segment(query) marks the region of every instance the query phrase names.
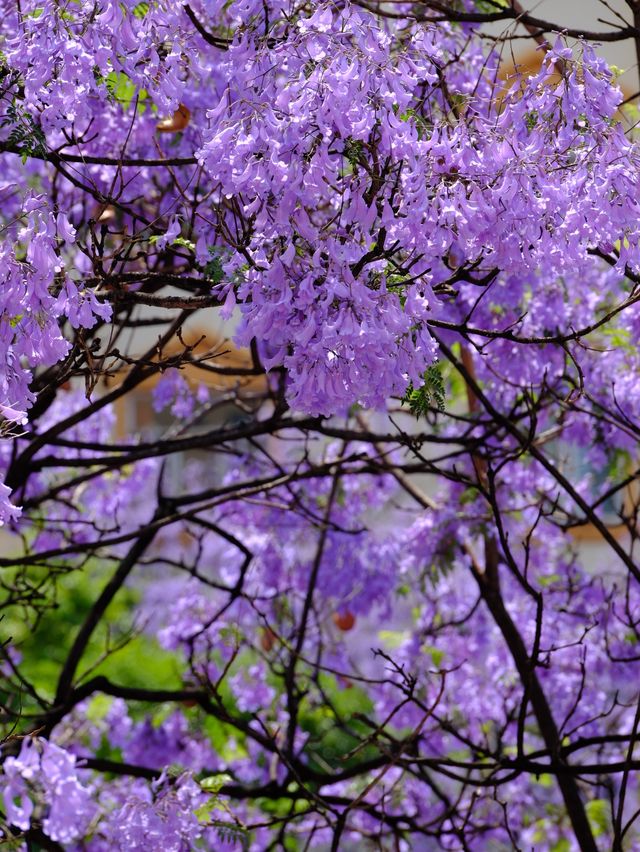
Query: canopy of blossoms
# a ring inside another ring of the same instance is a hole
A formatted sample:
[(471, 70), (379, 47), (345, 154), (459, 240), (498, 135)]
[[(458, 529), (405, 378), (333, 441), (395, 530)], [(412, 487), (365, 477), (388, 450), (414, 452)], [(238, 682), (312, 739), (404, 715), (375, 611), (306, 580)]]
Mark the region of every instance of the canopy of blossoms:
[[(126, 850), (265, 849), (632, 850), (640, 844), (636, 741), (640, 735), (640, 569), (637, 541), (640, 411), (640, 149), (634, 129), (636, 113), (588, 32), (560, 33), (513, 2), (418, 3), (171, 0), (22, 0), (7, 4), (0, 22), (0, 459), (1, 719), (0, 832), (17, 849)], [(539, 49), (536, 70), (520, 73), (510, 61), (512, 30), (487, 35), (494, 22), (520, 25)], [(602, 37), (640, 41), (640, 8), (632, 22)]]

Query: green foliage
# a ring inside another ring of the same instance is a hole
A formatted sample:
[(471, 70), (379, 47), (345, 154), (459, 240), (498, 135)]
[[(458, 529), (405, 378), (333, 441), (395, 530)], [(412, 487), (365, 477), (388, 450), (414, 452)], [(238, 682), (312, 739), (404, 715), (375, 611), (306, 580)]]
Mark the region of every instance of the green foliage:
[(211, 258), (204, 267), (204, 271), (205, 277), (215, 285), (220, 283), (223, 279), (224, 275), (224, 271), (221, 258), (221, 254), (218, 248), (214, 246), (212, 246), (207, 249)]
[(191, 241), (185, 238), (181, 237), (176, 237), (173, 241), (172, 245), (188, 248), (191, 251), (195, 251), (195, 244)]
[(142, 19), (146, 16), (149, 11), (149, 2), (139, 2), (133, 9), (133, 15), (137, 18)]
[(41, 128), (27, 111), (15, 100), (7, 108), (7, 116), (1, 121), (1, 126), (10, 128), (7, 140), (7, 147), (18, 150), (24, 164), (30, 156), (41, 158), (46, 157), (47, 151), (46, 138)]
[(378, 754), (378, 750), (373, 744), (352, 753), (354, 748), (372, 732), (369, 726), (363, 719), (364, 715), (372, 714), (373, 706), (365, 691), (355, 685), (341, 681), (333, 676), (325, 675), (318, 680), (325, 699), (321, 704), (306, 700), (302, 702), (300, 710), (300, 727), (310, 735), (305, 749), (310, 765), (319, 771), (325, 772), (331, 769), (346, 769), (354, 767)]
[(204, 791), (212, 794), (216, 794), (227, 784), (232, 782), (231, 776), (225, 773), (222, 773), (205, 777), (198, 782)]
[[(195, 244), (191, 241), (181, 236), (172, 239), (171, 246), (175, 246), (187, 248), (190, 251), (195, 252)], [(161, 235), (154, 235), (149, 238), (149, 244), (156, 244), (161, 237)]]
[(416, 128), (419, 140), (428, 138), (431, 130), (430, 126), (423, 116), (413, 108), (409, 108), (398, 115), (399, 119), (404, 122), (412, 122)]
[[(37, 683), (43, 698), (53, 698), (61, 669), (77, 633), (98, 593), (111, 574), (112, 566), (94, 562), (86, 565), (82, 571), (70, 571), (51, 581), (45, 594), (52, 597), (53, 606), (44, 612), (35, 624), (25, 617), (24, 611), (17, 607), (3, 607), (2, 636), (11, 638), (11, 643), (22, 656), (21, 670), (30, 682)], [(154, 640), (142, 632), (142, 625), (135, 620), (134, 614), (140, 595), (133, 589), (124, 587), (107, 610), (106, 617), (95, 631), (83, 656), (79, 673), (88, 672), (89, 676), (103, 674), (123, 685), (172, 689), (182, 687), (177, 655), (162, 650)], [(30, 696), (26, 693), (20, 696), (23, 710), (35, 710)], [(32, 572), (29, 582), (36, 585), (39, 578)], [(0, 698), (4, 698), (4, 690), (0, 689)], [(97, 704), (93, 712), (100, 712)]]
[(411, 383), (408, 388), (402, 403), (408, 404), (412, 413), (418, 418), (427, 414), (434, 405), (439, 411), (444, 412), (446, 394), (444, 382), (439, 363), (437, 362), (426, 369), (423, 378), (425, 383), (416, 390)]
[(143, 89), (138, 89), (128, 76), (122, 72), (110, 72), (104, 80), (109, 96), (112, 100), (121, 104), (125, 111), (129, 109), (137, 97), (137, 108), (144, 112), (146, 105), (144, 102), (148, 99), (148, 93)]
[(615, 349), (622, 349), (632, 355), (635, 353), (635, 344), (631, 337), (631, 332), (627, 329), (613, 326), (600, 331), (600, 335), (604, 338), (605, 345)]
[[(249, 835), (246, 829), (234, 818), (232, 812), (219, 794), (224, 786), (232, 782), (232, 777), (225, 773), (205, 777), (198, 782), (203, 791), (210, 794), (208, 800), (195, 811), (195, 815), (201, 824), (215, 828), (221, 842), (233, 845), (240, 845), (243, 850), (247, 850), (249, 846)], [(234, 821), (218, 818), (213, 815), (215, 811), (225, 811)]]
[(365, 152), (364, 146), (361, 140), (356, 140), (349, 138), (344, 141), (343, 155), (351, 165), (353, 169), (356, 169), (363, 157)]
[[(16, 837), (12, 836), (12, 830), (4, 820), (0, 819), (0, 845), (3, 851), (4, 852), (22, 852), (25, 848), (23, 837)], [(29, 848), (38, 849), (41, 848), (34, 845)]]
[(234, 846), (240, 845), (243, 850), (249, 850), (249, 838), (248, 833), (239, 826), (228, 823), (214, 823), (217, 829), (217, 833), (219, 838), (222, 843)]
[(407, 633), (403, 630), (380, 630), (378, 633), (378, 637), (384, 645), (386, 649), (392, 650), (396, 650), (402, 647), (407, 642)]
[(424, 646), (423, 650), (430, 656), (434, 666), (438, 669), (441, 667), (445, 657), (445, 652), (441, 649), (428, 645)]
[(537, 111), (530, 111), (525, 114), (525, 123), (528, 130), (531, 131), (535, 128), (538, 122), (539, 116)]
[[(224, 277), (224, 271), (222, 261), (222, 252), (218, 246), (209, 246), (208, 251), (210, 258), (205, 264), (202, 270), (206, 279), (215, 285), (220, 283)], [(171, 247), (181, 247), (185, 248), (191, 252), (195, 253), (196, 247), (193, 241), (179, 235), (171, 241)], [(159, 235), (154, 235), (149, 238), (150, 245), (156, 244), (161, 237)]]
[(509, 4), (507, 0), (476, 0), (476, 5), (479, 12), (486, 14), (491, 14), (496, 12), (501, 8), (507, 8)]
[(610, 829), (610, 820), (611, 814), (609, 801), (605, 799), (595, 799), (588, 802), (585, 809), (595, 837), (600, 837), (606, 835)]

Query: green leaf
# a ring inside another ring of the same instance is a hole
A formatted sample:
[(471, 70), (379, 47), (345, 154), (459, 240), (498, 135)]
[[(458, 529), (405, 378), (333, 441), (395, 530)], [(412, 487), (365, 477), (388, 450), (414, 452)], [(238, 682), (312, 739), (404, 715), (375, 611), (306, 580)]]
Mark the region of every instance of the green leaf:
[(224, 272), (219, 249), (216, 247), (209, 247), (208, 251), (212, 259), (205, 264), (204, 269), (205, 277), (214, 284), (218, 284), (223, 280)]
[(149, 2), (139, 2), (133, 9), (133, 14), (136, 18), (143, 19), (149, 11)]
[(232, 777), (225, 773), (222, 773), (206, 777), (199, 781), (200, 787), (206, 792), (215, 794), (219, 792), (222, 788), (225, 785), (232, 782)]
[(209, 824), (212, 812), (218, 808), (218, 804), (217, 797), (213, 796), (196, 809), (193, 813), (201, 824)]
[(436, 668), (440, 668), (445, 656), (445, 652), (441, 649), (431, 646), (423, 648), (430, 655), (434, 665)]
[(47, 147), (46, 138), (39, 124), (24, 108), (21, 104), (15, 101), (7, 107), (6, 116), (0, 122), (0, 126), (10, 128), (7, 140), (8, 144), (19, 151), (23, 163), (31, 156), (42, 158), (47, 156)]
[(232, 846), (239, 844), (243, 850), (249, 850), (249, 837), (247, 832), (238, 826), (230, 823), (214, 822), (213, 824), (217, 829), (217, 833), (219, 838), (222, 843)]
[(393, 650), (401, 647), (407, 642), (407, 631), (399, 630), (380, 630), (378, 633), (379, 640), (384, 644), (386, 648)]
[(402, 403), (408, 404), (411, 411), (417, 418), (426, 415), (431, 407), (435, 406), (439, 411), (444, 412), (446, 392), (438, 361), (426, 369), (423, 378), (424, 384), (416, 389), (410, 383)]
[(585, 808), (594, 836), (599, 837), (607, 834), (610, 826), (610, 805), (607, 799), (594, 799), (586, 804)]
[[(105, 79), (105, 83), (110, 97), (115, 101), (121, 104), (125, 111), (129, 109), (137, 94), (139, 103), (144, 101), (148, 98), (148, 94), (146, 90), (138, 88), (124, 72), (110, 72)], [(144, 111), (144, 105), (140, 108)]]

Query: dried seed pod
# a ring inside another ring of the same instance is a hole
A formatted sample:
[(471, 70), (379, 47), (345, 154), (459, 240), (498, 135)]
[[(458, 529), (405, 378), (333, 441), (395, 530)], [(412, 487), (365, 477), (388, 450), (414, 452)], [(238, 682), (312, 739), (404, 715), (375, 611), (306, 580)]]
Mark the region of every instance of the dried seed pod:
[(107, 224), (115, 219), (116, 215), (116, 208), (112, 205), (107, 205), (102, 207), (99, 215), (96, 221), (101, 224)]
[(341, 631), (348, 632), (354, 628), (356, 621), (355, 615), (349, 610), (344, 611), (334, 613), (332, 617), (334, 623)]
[(276, 641), (276, 635), (270, 628), (266, 628), (261, 630), (260, 639), (260, 644), (262, 649), (266, 652), (271, 651)]
[(177, 110), (173, 113), (172, 117), (163, 119), (156, 124), (156, 128), (157, 132), (170, 133), (174, 133), (182, 131), (187, 127), (190, 119), (190, 111), (185, 105), (180, 104)]

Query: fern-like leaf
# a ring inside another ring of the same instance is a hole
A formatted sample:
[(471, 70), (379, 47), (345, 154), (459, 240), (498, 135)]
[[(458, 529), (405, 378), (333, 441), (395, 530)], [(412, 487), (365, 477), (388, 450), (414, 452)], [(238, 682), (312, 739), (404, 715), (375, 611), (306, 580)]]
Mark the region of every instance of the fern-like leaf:
[(402, 403), (408, 404), (412, 413), (418, 418), (427, 414), (434, 405), (439, 411), (444, 412), (445, 408), (446, 392), (438, 361), (428, 367), (423, 376), (424, 384), (418, 388), (414, 388), (410, 383)]

